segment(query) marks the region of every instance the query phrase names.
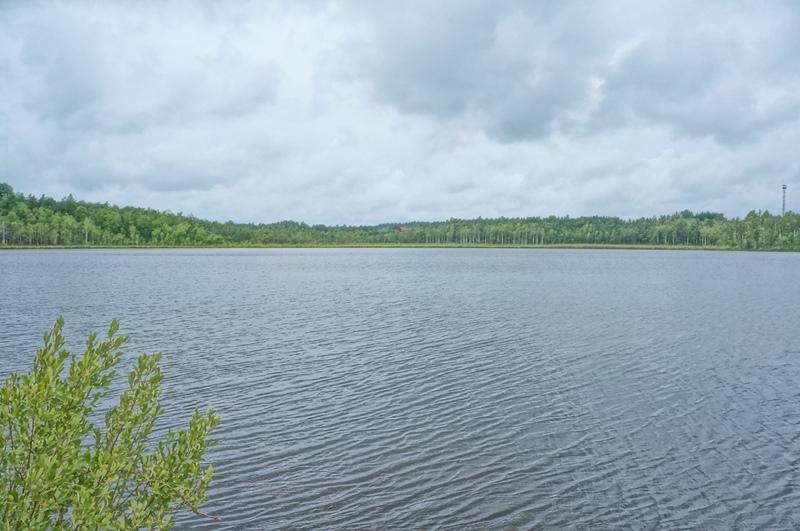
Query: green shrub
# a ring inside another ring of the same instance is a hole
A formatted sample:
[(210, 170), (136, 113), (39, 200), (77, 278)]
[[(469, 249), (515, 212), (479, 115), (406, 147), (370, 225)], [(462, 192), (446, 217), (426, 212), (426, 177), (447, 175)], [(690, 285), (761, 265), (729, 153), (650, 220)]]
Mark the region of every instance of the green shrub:
[(195, 412), (185, 430), (169, 432), (163, 440), (153, 443), (149, 440), (156, 420), (162, 411), (160, 401), (162, 377), (159, 367), (160, 353), (140, 356), (127, 378), (127, 388), (120, 394), (118, 402), (107, 410), (101, 427), (90, 421), (101, 400), (108, 392), (127, 338), (118, 334), (118, 320), (112, 322), (106, 337), (99, 341), (94, 333), (87, 339), (85, 351), (78, 357), (64, 350), (63, 319), (59, 317), (52, 330), (44, 333), (44, 346), (38, 349), (29, 375), (12, 374), (0, 389), (0, 529), (107, 529), (170, 528), (174, 511), (184, 508), (205, 516), (199, 509), (213, 475), (213, 467), (202, 465), (202, 459), (210, 444), (209, 435), (219, 421), (215, 411)]

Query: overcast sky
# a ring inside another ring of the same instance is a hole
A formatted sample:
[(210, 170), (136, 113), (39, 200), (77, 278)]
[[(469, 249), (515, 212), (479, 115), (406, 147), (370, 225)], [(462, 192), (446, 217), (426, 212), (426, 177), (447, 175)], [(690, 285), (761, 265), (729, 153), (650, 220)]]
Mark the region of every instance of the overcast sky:
[(4, 1), (0, 6), (0, 179), (22, 192), (166, 209), (222, 220), (270, 222), (285, 219), (334, 224), (475, 217), (596, 214), (632, 217), (669, 213), (686, 208), (741, 216), (754, 209), (780, 210), (780, 184), (789, 184), (789, 206), (800, 203), (800, 1), (599, 2), (467, 1), (379, 2), (356, 2), (66, 2)]

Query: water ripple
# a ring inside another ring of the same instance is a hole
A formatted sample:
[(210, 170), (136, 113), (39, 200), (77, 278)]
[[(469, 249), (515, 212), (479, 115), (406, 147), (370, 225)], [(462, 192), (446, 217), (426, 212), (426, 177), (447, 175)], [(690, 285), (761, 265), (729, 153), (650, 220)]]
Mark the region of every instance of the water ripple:
[(216, 407), (224, 420), (215, 435), (219, 443), (208, 457), (218, 471), (205, 510), (224, 516), (219, 524), (181, 513), (176, 523), (184, 528), (320, 529), (422, 528), (427, 529), (548, 528), (602, 529), (799, 528), (800, 508), (800, 354), (800, 254), (567, 251), (294, 250), (174, 251), (0, 252), (0, 373), (22, 369), (56, 314), (66, 315), (70, 340), (77, 350), (81, 336), (118, 315), (133, 338), (131, 351), (164, 351), (166, 417), (156, 433), (181, 424), (195, 407)]

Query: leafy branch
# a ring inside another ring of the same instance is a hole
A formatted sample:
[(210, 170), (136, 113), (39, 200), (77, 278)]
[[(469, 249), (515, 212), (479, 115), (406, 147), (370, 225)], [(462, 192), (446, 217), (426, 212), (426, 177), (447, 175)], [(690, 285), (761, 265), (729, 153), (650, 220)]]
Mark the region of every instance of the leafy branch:
[(0, 390), (0, 529), (108, 529), (170, 528), (175, 510), (186, 509), (204, 517), (219, 519), (200, 510), (213, 476), (213, 467), (204, 463), (203, 458), (211, 445), (210, 434), (220, 421), (214, 410), (205, 412), (195, 411), (186, 429), (168, 432), (164, 441), (151, 441), (152, 428), (163, 410), (160, 405), (162, 377), (159, 365), (161, 353), (140, 355), (127, 378), (128, 386), (106, 413), (102, 425), (96, 426), (90, 421), (100, 400), (107, 396), (128, 337), (118, 335), (119, 321), (112, 321), (106, 337), (100, 341), (91, 333), (81, 356), (73, 356), (64, 348), (63, 319), (59, 317), (51, 330), (44, 334), (43, 346), (37, 349), (30, 374), (11, 374)]

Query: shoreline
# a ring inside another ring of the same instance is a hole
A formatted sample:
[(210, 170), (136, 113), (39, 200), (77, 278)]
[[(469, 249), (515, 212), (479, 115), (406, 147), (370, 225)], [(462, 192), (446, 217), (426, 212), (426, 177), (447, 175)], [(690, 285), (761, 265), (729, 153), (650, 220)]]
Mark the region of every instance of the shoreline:
[(395, 243), (354, 243), (350, 244), (274, 244), (252, 245), (199, 246), (115, 245), (56, 245), (32, 246), (0, 245), (0, 252), (10, 250), (30, 250), (34, 251), (53, 250), (103, 250), (194, 249), (356, 249), (510, 249), (521, 249), (540, 250), (555, 249), (578, 250), (651, 250), (688, 251), (722, 251), (796, 253), (800, 250), (784, 249), (747, 249), (719, 246), (665, 245), (645, 244), (561, 244), (527, 245), (469, 244), (433, 244)]

